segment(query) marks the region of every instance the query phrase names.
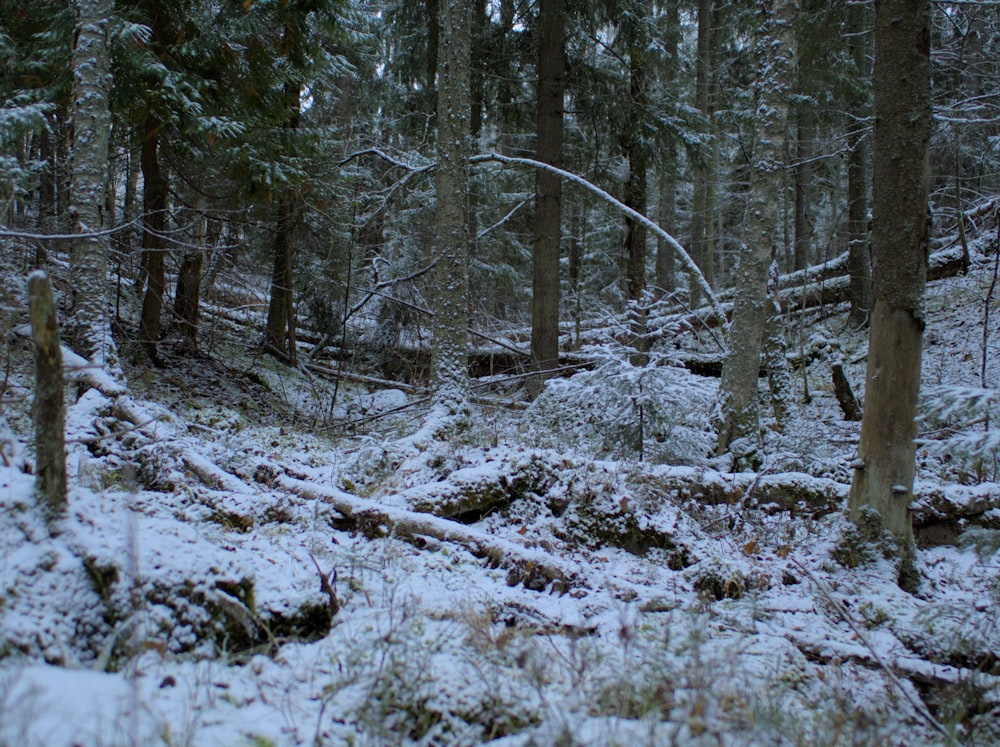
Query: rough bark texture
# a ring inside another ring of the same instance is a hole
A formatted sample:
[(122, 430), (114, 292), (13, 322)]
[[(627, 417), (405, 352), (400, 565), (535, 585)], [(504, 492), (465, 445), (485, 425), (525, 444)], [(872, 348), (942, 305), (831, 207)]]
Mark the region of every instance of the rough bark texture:
[(82, 235), (72, 242), (71, 254), (74, 322), (84, 353), (97, 365), (118, 370), (117, 355), (108, 320), (105, 303), (108, 263), (109, 241), (107, 237), (82, 236), (106, 227), (102, 209), (108, 177), (108, 141), (111, 122), (107, 96), (111, 88), (108, 46), (108, 26), (111, 9), (111, 0), (76, 0), (76, 42), (73, 53), (73, 108), (70, 207), (74, 233)]
[(864, 409), (859, 450), (859, 466), (855, 471), (848, 507), (856, 519), (867, 506), (880, 513), (882, 525), (898, 537), (904, 562), (912, 542), (912, 524), (908, 506), (913, 496), (915, 415), (919, 385), (923, 321), (921, 305), (927, 270), (927, 235), (928, 146), (931, 132), (929, 69), (929, 0), (877, 0), (875, 7), (873, 238), (873, 304)]
[(757, 138), (752, 158), (751, 187), (745, 222), (746, 250), (741, 254), (737, 274), (737, 287), (728, 342), (729, 353), (724, 364), (720, 386), (721, 410), (718, 426), (718, 453), (725, 453), (735, 439), (746, 437), (758, 439), (757, 382), (765, 323), (769, 309), (767, 294), (768, 269), (775, 252), (779, 212), (776, 203), (781, 187), (790, 84), (794, 80), (795, 48), (792, 26), (795, 10), (794, 0), (779, 0), (771, 4), (759, 4), (757, 11), (757, 36), (755, 48), (757, 71), (754, 85), (756, 106), (755, 118)]
[(54, 524), (66, 511), (65, 419), (64, 386), (60, 337), (51, 288), (47, 275), (41, 271), (36, 271), (29, 277), (29, 302), (33, 340), (35, 345), (36, 387), (33, 409), (36, 433), (36, 487), (51, 529)]
[(165, 272), (165, 248), (163, 239), (166, 217), (168, 190), (166, 178), (160, 166), (158, 153), (160, 136), (158, 123), (150, 116), (145, 125), (141, 156), (141, 167), (144, 185), (143, 208), (144, 212), (143, 253), (146, 283), (138, 338), (151, 361), (159, 362), (157, 347), (161, 326), (161, 316), (166, 285)]
[[(536, 176), (535, 226), (533, 253), (532, 335), (531, 346), (533, 369), (540, 371), (555, 368), (558, 362), (560, 283), (559, 272), (561, 226), (561, 180), (558, 175), (538, 170)], [(542, 0), (539, 6), (537, 138), (536, 145), (536, 159), (560, 167), (563, 141), (563, 103), (565, 88), (564, 34), (566, 15), (564, 0)], [(531, 390), (537, 393), (541, 388), (542, 380), (533, 378)]]
[(465, 411), (468, 398), (468, 377), (467, 368), (468, 342), (469, 240), (465, 215), (465, 203), (469, 180), (467, 160), (470, 152), (469, 136), (470, 88), (469, 62), (470, 58), (470, 10), (468, 0), (443, 0), (440, 4), (437, 81), (438, 164), (435, 175), (437, 197), (435, 218), (437, 230), (433, 332), (434, 342), (432, 373), (435, 402), (453, 414)]
[[(851, 305), (849, 324), (858, 328), (867, 323), (871, 304), (871, 263), (868, 235), (867, 170), (863, 120), (868, 114), (868, 103), (865, 97), (858, 95), (853, 102), (854, 118), (849, 122), (847, 130), (848, 160), (847, 165), (848, 235), (849, 269), (850, 279), (849, 298)], [(867, 74), (865, 31), (865, 10), (863, 4), (854, 4), (847, 9), (850, 32), (849, 39), (850, 52), (859, 78)]]

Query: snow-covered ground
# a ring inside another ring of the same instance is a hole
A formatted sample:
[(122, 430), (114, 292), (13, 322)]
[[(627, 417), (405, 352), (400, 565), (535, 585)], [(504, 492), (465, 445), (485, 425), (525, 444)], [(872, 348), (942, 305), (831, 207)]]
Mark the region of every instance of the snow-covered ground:
[[(334, 414), (343, 419), (381, 412), (361, 433), (345, 433), (329, 418), (332, 383), (241, 352), (177, 362), (164, 372), (129, 368), (129, 394), (113, 397), (90, 388), (70, 406), (67, 430), (71, 490), (68, 514), (51, 538), (34, 501), (29, 442), (30, 354), (27, 341), (14, 334), (1, 414), (10, 425), (0, 462), (0, 746), (234, 745), (767, 745), (995, 743), (1000, 739), (1000, 578), (993, 534), (968, 534), (963, 543), (921, 547), (916, 560), (922, 583), (914, 596), (900, 590), (883, 544), (858, 535), (841, 514), (858, 425), (841, 421), (829, 377), (829, 358), (838, 354), (860, 396), (864, 377), (864, 333), (841, 333), (842, 310), (828, 310), (801, 333), (835, 340), (838, 348), (807, 367), (811, 399), (787, 435), (771, 435), (761, 474), (731, 474), (703, 455), (680, 467), (656, 462), (703, 446), (697, 426), (715, 385), (673, 368), (644, 382), (672, 405), (657, 416), (684, 429), (656, 434), (662, 449), (631, 456), (620, 433), (600, 444), (600, 375), (624, 382), (628, 371), (588, 372), (529, 413), (485, 406), (465, 424), (440, 421), (420, 407), (395, 411), (406, 396), (341, 387)], [(981, 257), (969, 275), (929, 286), (924, 380), (930, 385), (981, 385), (983, 313), (993, 257)], [(1000, 497), (991, 465), (963, 466), (929, 446), (922, 448), (920, 495), (967, 504), (974, 493), (986, 525)], [(1000, 329), (995, 299), (985, 354), (988, 388), (1000, 383)], [(925, 434), (938, 441), (964, 425), (954, 414), (948, 424), (928, 423)], [(575, 408), (576, 420), (559, 421), (566, 408)]]

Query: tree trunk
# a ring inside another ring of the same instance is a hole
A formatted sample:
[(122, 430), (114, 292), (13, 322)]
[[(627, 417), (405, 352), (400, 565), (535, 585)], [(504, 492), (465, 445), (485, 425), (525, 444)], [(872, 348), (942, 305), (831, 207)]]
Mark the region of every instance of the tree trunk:
[[(714, 254), (711, 237), (712, 227), (711, 209), (709, 204), (712, 156), (708, 151), (695, 155), (694, 165), (694, 177), (691, 220), (691, 238), (690, 245), (691, 255), (710, 286), (714, 284)], [(704, 134), (711, 134), (712, 103), (711, 96), (713, 34), (714, 0), (698, 0), (698, 19), (695, 105), (704, 120)], [(701, 302), (701, 291), (693, 278), (689, 284), (690, 304), (693, 308)]]
[(185, 252), (179, 271), (174, 303), (174, 315), (185, 339), (192, 349), (196, 348), (199, 318), (201, 287), (201, 276), (204, 260), (207, 235), (207, 219), (204, 214), (204, 199), (198, 199), (196, 205), (196, 216), (192, 239), (198, 248)]
[[(632, 114), (625, 135), (625, 153), (629, 166), (624, 198), (625, 205), (645, 216), (647, 212), (648, 194), (647, 174), (648, 168), (647, 146), (639, 126), (649, 105), (647, 72), (645, 58), (647, 42), (646, 35), (636, 23), (631, 23), (629, 46), (629, 108)], [(638, 365), (644, 365), (649, 347), (646, 331), (646, 311), (644, 304), (646, 285), (646, 227), (631, 217), (625, 218), (626, 280), (627, 300), (631, 307), (630, 312), (632, 344), (637, 353), (633, 362)], [(649, 12), (648, 6), (642, 5), (644, 15)]]
[(811, 161), (816, 133), (815, 114), (811, 109), (800, 111), (797, 123), (797, 148), (795, 172), (794, 233), (794, 249), (792, 270), (802, 270), (810, 265), (812, 258), (812, 237), (811, 198), (813, 182), (813, 169)]
[[(296, 319), (294, 303), (294, 234), (300, 218), (299, 197), (287, 188), (279, 197), (273, 253), (274, 259), (272, 272), (269, 305), (265, 329), (265, 348), (287, 361), (291, 365), (297, 365), (296, 332)], [(282, 126), (287, 130), (296, 130), (300, 122), (299, 104), (301, 88), (298, 82), (285, 82), (283, 93), (284, 108), (288, 116)]]
[[(848, 159), (847, 163), (848, 243), (850, 284), (849, 289), (850, 310), (848, 324), (856, 328), (867, 325), (871, 304), (871, 262), (868, 231), (867, 180), (865, 128), (861, 123), (867, 115), (867, 102), (864, 96), (857, 96), (852, 104), (853, 116), (847, 127)], [(867, 75), (865, 31), (865, 8), (861, 3), (847, 7), (850, 35), (849, 48), (859, 78), (864, 79)]]
[(158, 153), (160, 136), (159, 123), (151, 116), (145, 123), (141, 155), (141, 165), (144, 185), (143, 202), (144, 218), (143, 249), (146, 283), (138, 338), (150, 360), (157, 365), (160, 361), (157, 349), (161, 326), (161, 316), (166, 285), (165, 270), (165, 249), (163, 236), (166, 223), (168, 188), (167, 180), (160, 166)]
[(454, 416), (466, 411), (468, 400), (468, 333), (469, 241), (465, 211), (469, 180), (468, 161), (469, 152), (470, 76), (470, 9), (468, 0), (443, 0), (440, 4), (437, 81), (437, 141), (438, 165), (435, 172), (437, 245), (434, 278), (433, 328), (434, 342), (432, 373), (435, 403)]
[(776, 250), (776, 242), (779, 231), (777, 200), (781, 190), (790, 88), (795, 67), (795, 39), (792, 29), (794, 6), (793, 0), (777, 0), (772, 4), (757, 4), (757, 36), (755, 46), (757, 72), (754, 85), (757, 139), (752, 157), (751, 186), (745, 221), (746, 248), (741, 254), (737, 274), (737, 287), (728, 339), (729, 352), (724, 363), (720, 386), (721, 416), (718, 426), (718, 454), (726, 453), (735, 439), (746, 438), (758, 441), (757, 383), (765, 324), (769, 308), (767, 293), (768, 269)]
[[(75, 234), (98, 232), (105, 227), (104, 205), (108, 180), (108, 146), (110, 115), (107, 96), (111, 86), (109, 69), (108, 26), (111, 9), (110, 0), (76, 0), (76, 43), (73, 53), (73, 133), (72, 137), (70, 210)], [(71, 264), (73, 272), (73, 316), (83, 352), (96, 366), (118, 369), (117, 355), (108, 320), (106, 305), (109, 242), (107, 237), (81, 236), (73, 241), (71, 249)]]
[[(559, 338), (561, 206), (561, 177), (546, 171), (536, 170), (536, 200), (533, 254), (532, 337), (531, 342), (532, 366), (537, 372), (552, 369), (558, 364)], [(536, 159), (560, 167), (563, 141), (563, 104), (565, 85), (564, 33), (566, 18), (565, 0), (540, 0), (539, 16)], [(541, 389), (542, 378), (530, 379), (529, 391), (536, 395)]]
[(901, 558), (900, 582), (905, 588), (914, 585), (912, 562), (912, 522), (908, 506), (912, 499), (916, 429), (914, 420), (919, 390), (923, 320), (921, 304), (927, 269), (927, 195), (929, 179), (928, 147), (931, 132), (929, 0), (878, 0), (875, 7), (874, 132), (873, 157), (873, 306), (860, 445), (849, 501), (850, 514), (857, 521), (867, 507), (878, 512), (882, 526), (897, 536)]
[(50, 284), (47, 275), (42, 271), (35, 271), (29, 278), (29, 304), (33, 339), (35, 344), (36, 388), (33, 408), (36, 434), (36, 490), (43, 503), (44, 512), (52, 534), (54, 524), (66, 511), (65, 421), (64, 386), (60, 337)]

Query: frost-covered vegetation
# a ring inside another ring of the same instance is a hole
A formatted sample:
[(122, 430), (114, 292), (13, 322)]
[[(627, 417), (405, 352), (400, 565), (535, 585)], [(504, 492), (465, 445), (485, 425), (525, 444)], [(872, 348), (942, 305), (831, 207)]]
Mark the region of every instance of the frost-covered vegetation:
[[(996, 381), (1000, 359), (967, 327), (979, 322), (992, 267), (978, 249), (970, 272), (929, 286), (926, 389), (916, 504), (920, 589), (912, 596), (896, 585), (892, 541), (842, 517), (858, 425), (842, 420), (830, 385), (829, 362), (839, 356), (857, 389), (862, 385), (865, 333), (834, 334), (846, 308), (802, 317), (798, 376), (812, 396), (783, 435), (766, 419), (761, 471), (729, 474), (727, 458), (712, 458), (708, 428), (716, 382), (682, 368), (684, 348), (655, 346), (642, 366), (610, 342), (590, 347), (578, 372), (552, 380), (527, 410), (513, 408), (522, 392), (495, 380), (465, 422), (437, 422), (417, 394), (356, 384), (285, 367), (241, 344), (238, 325), (211, 338), (211, 353), (159, 371), (127, 362), (128, 395), (84, 385), (69, 388), (70, 511), (51, 538), (33, 496), (30, 346), (22, 334), (24, 279), (8, 261), (3, 272), (6, 330), (0, 453), (0, 745), (441, 745), (884, 744), (995, 743), (1000, 737), (1000, 578), (998, 574), (997, 395), (980, 380)], [(684, 349), (711, 342), (688, 334)]]

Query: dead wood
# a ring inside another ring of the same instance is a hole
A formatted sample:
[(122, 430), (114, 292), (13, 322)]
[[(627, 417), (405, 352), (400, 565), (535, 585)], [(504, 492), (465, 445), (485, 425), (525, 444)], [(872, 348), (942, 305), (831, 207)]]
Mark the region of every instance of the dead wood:
[(831, 364), (831, 369), (835, 395), (846, 420), (851, 421), (861, 421), (861, 407), (854, 392), (853, 388), (844, 371), (842, 362), (838, 360)]
[(273, 484), (309, 500), (319, 500), (332, 506), (342, 517), (336, 524), (338, 529), (359, 531), (369, 537), (392, 536), (419, 546), (426, 544), (426, 538), (461, 545), (476, 557), (484, 559), (493, 567), (508, 568), (507, 583), (512, 586), (520, 584), (532, 590), (565, 593), (572, 584), (580, 584), (578, 569), (547, 553), (519, 545), (511, 541), (489, 535), (464, 525), (436, 516), (383, 505), (339, 490), (284, 475), (276, 475)]

